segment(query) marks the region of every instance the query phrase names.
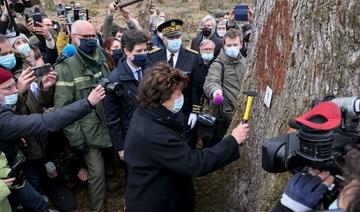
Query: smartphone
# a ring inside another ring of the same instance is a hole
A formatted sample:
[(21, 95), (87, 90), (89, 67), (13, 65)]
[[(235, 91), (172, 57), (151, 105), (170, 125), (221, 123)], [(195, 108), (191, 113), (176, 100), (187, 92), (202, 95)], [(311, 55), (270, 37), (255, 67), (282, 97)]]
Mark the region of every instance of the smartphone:
[(51, 64), (47, 63), (47, 64), (41, 66), (33, 67), (32, 69), (34, 72), (34, 76), (38, 78), (46, 75), (51, 71)]
[(248, 21), (248, 5), (247, 5), (241, 4), (243, 5), (239, 5), (235, 6), (234, 10), (235, 16), (235, 20), (238, 21)]
[(34, 26), (38, 27), (41, 26), (37, 23), (42, 23), (42, 17), (41, 13), (35, 13), (34, 15), (33, 13), (33, 18)]

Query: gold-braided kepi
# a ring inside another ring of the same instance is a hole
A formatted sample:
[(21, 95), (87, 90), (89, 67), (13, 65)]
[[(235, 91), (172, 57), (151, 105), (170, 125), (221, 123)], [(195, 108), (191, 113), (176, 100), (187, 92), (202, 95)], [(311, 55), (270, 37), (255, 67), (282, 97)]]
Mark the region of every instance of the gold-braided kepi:
[(172, 20), (168, 20), (159, 25), (157, 29), (158, 32), (162, 33), (163, 36), (168, 36), (181, 35), (182, 33), (182, 29), (183, 21), (178, 19), (170, 19)]

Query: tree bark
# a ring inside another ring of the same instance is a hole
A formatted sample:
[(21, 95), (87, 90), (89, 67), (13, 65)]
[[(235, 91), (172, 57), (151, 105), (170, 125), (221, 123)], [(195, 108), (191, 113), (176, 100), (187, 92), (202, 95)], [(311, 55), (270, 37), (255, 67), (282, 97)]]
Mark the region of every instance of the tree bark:
[[(360, 2), (356, 0), (319, 0), (255, 0), (255, 28), (248, 58), (248, 66), (240, 91), (253, 90), (258, 91), (260, 95), (255, 99), (250, 120), (251, 130), (251, 137), (246, 146), (240, 150), (240, 160), (206, 177), (201, 178), (196, 181), (197, 193), (197, 211), (270, 211), (279, 199), (288, 178), (289, 174), (269, 174), (261, 169), (261, 146), (265, 138), (273, 137), (287, 132), (288, 120), (303, 114), (310, 109), (310, 103), (313, 98), (320, 97), (331, 94), (338, 96), (349, 96), (360, 95), (360, 18)], [(229, 131), (240, 121), (245, 108), (246, 96), (241, 94), (238, 101), (238, 107)], [(266, 86), (270, 87), (274, 91), (270, 109), (263, 104)]]

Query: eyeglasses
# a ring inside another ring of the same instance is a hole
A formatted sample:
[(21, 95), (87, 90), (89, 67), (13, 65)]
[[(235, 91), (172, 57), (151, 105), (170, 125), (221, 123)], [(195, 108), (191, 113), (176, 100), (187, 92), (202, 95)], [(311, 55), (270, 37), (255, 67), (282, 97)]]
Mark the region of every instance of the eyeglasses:
[(97, 35), (91, 34), (87, 34), (73, 33), (73, 35), (77, 35), (82, 37), (84, 39), (97, 39)]

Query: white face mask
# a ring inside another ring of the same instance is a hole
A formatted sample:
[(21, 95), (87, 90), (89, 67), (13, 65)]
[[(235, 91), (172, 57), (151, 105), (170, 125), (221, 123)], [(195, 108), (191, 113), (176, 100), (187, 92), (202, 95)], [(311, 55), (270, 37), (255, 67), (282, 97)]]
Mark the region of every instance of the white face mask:
[(170, 110), (174, 113), (178, 113), (181, 109), (184, 103), (184, 97), (185, 96), (181, 95), (182, 96), (176, 99), (172, 109)]
[(222, 38), (222, 36), (223, 38), (226, 33), (226, 30), (218, 30), (217, 33), (219, 36), (220, 37)]
[(18, 94), (16, 93), (17, 94), (9, 95), (4, 97), (5, 101), (4, 104), (7, 105), (12, 106), (16, 104), (18, 100)]

